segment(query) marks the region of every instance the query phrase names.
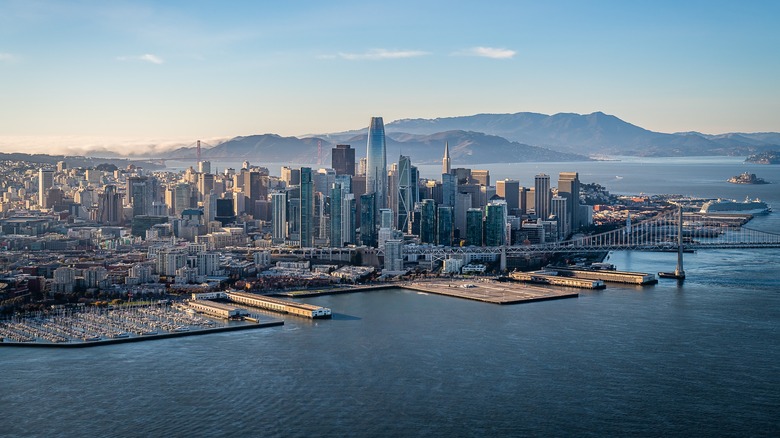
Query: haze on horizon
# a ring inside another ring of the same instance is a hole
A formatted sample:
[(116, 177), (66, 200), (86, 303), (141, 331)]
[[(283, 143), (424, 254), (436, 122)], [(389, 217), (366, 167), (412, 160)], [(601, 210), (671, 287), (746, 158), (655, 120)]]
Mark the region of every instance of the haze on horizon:
[(106, 149), (157, 148), (264, 133), (295, 135), (344, 131), (366, 127), (371, 115), (383, 116), (386, 122), (404, 118), (431, 118), (490, 113), (538, 112), (546, 114), (602, 111), (644, 128), (661, 132), (697, 131), (707, 133), (780, 131), (780, 88), (775, 77), (780, 65), (776, 52), (780, 37), (774, 18), (780, 15), (780, 2), (656, 2), (645, 4), (617, 1), (577, 2), (502, 1), (458, 6), (446, 1), (411, 2), (336, 1), (265, 5), (261, 2), (171, 1), (0, 1), (0, 151), (77, 153), (80, 148), (101, 146)]

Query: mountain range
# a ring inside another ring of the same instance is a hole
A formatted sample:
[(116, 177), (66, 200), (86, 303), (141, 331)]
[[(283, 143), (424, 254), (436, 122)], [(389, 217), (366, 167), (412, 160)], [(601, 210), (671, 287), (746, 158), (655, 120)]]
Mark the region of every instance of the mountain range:
[[(648, 130), (622, 120), (615, 116), (597, 112), (584, 115), (569, 113), (550, 115), (526, 112), (510, 114), (488, 114), (430, 119), (402, 119), (385, 124), (388, 162), (394, 162), (399, 154), (411, 156), (414, 163), (440, 163), (445, 143), (449, 144), (453, 163), (476, 164), (496, 162), (550, 161), (578, 161), (605, 155), (652, 156), (684, 156), (747, 155), (780, 148), (780, 133), (734, 133), (710, 135), (697, 132), (661, 133)], [(313, 164), (317, 162), (318, 147), (322, 149), (323, 162), (328, 162), (331, 148), (336, 144), (351, 144), (356, 150), (356, 159), (365, 156), (366, 128), (351, 131), (296, 137), (284, 137), (274, 134), (253, 135), (234, 138), (202, 152), (203, 159), (221, 158), (248, 159), (255, 161)], [(182, 148), (169, 152), (166, 157), (195, 157), (195, 148)]]

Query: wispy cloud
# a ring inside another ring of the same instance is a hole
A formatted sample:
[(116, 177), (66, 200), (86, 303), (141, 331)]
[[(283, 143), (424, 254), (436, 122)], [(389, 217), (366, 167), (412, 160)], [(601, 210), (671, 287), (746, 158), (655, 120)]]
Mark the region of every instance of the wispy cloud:
[(0, 62), (10, 63), (16, 61), (17, 57), (14, 55), (10, 53), (4, 53), (0, 52)]
[(152, 54), (145, 54), (138, 56), (120, 56), (116, 58), (119, 61), (139, 61), (146, 62), (154, 64), (163, 64), (164, 60), (160, 57), (156, 55)]
[[(0, 135), (0, 152), (18, 152), (33, 153), (94, 156), (113, 155), (129, 157), (153, 157), (180, 147), (192, 146), (194, 142), (191, 138), (139, 138), (62, 135), (56, 136), (6, 136)], [(225, 137), (200, 138), (204, 143), (215, 146), (229, 139)]]
[(511, 49), (487, 47), (478, 46), (455, 52), (454, 55), (484, 57), (494, 59), (509, 59), (514, 57), (517, 52)]
[(322, 55), (317, 58), (324, 59), (330, 59), (339, 58), (349, 60), (375, 60), (398, 59), (411, 58), (425, 56), (430, 54), (429, 52), (414, 50), (398, 50), (376, 49), (372, 49), (362, 53), (345, 53), (341, 52), (336, 55)]

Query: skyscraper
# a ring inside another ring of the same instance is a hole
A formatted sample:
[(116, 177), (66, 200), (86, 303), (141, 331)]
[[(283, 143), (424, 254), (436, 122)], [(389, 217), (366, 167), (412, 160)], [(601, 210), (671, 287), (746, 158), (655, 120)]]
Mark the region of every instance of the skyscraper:
[(566, 198), (567, 210), (569, 218), (570, 232), (579, 229), (582, 225), (582, 221), (579, 214), (580, 183), (577, 172), (562, 172), (559, 174), (558, 191), (558, 195), (562, 197)]
[(551, 213), (556, 216), (557, 224), (557, 233), (560, 238), (565, 238), (571, 230), (570, 225), (570, 216), (567, 210), (568, 206), (568, 199), (561, 196), (556, 196), (551, 198)]
[(376, 193), (367, 193), (360, 196), (361, 201), (360, 208), (361, 223), (360, 227), (361, 237), (361, 244), (372, 247), (376, 247), (378, 242), (377, 241), (378, 236), (376, 224), (377, 220), (376, 203)]
[(506, 218), (507, 214), (505, 201), (493, 201), (488, 205), (486, 207), (486, 215), (484, 227), (485, 229), (485, 235), (484, 244), (487, 246), (500, 246), (506, 244)]
[(443, 158), (442, 163), (442, 174), (450, 174), (451, 172), (451, 161), (449, 153), (448, 142), (445, 142), (445, 149)]
[(343, 174), (354, 176), (355, 174), (355, 151), (350, 145), (338, 144), (332, 150), (332, 161), (331, 166), (335, 171), (337, 175), (345, 175)]
[(420, 241), (423, 243), (435, 243), (436, 225), (436, 202), (432, 199), (425, 199), (421, 202)]
[(504, 180), (500, 180), (496, 182), (496, 194), (504, 198), (507, 203), (507, 207), (510, 212), (514, 209), (520, 208), (519, 199), (519, 182), (515, 180), (506, 179)]
[(451, 246), (453, 238), (453, 224), (454, 220), (453, 207), (449, 206), (438, 206), (436, 225), (436, 242), (438, 245)]
[(483, 213), (481, 209), (477, 208), (469, 208), (466, 213), (466, 245), (482, 246), (483, 232)]
[(344, 245), (344, 240), (342, 237), (342, 201), (343, 197), (342, 188), (339, 183), (334, 183), (331, 188), (329, 209), (330, 219), (330, 234), (329, 239), (330, 243), (330, 247), (340, 247)]
[(385, 132), (382, 117), (372, 117), (368, 131), (367, 150), (366, 181), (366, 193), (375, 193), (376, 210), (387, 207), (387, 173)]
[(287, 219), (286, 215), (287, 209), (287, 196), (286, 192), (276, 192), (271, 193), (272, 215), (272, 238), (274, 243), (283, 243), (287, 236)]
[(351, 193), (343, 194), (341, 213), (342, 214), (341, 225), (342, 228), (341, 233), (342, 242), (351, 244), (356, 243), (356, 204), (355, 195)]
[(301, 181), (300, 188), (300, 237), (301, 247), (312, 247), (314, 242), (314, 191), (312, 175), (312, 170), (308, 167), (302, 167), (300, 170), (300, 177)]
[(39, 185), (38, 190), (38, 203), (42, 208), (51, 207), (46, 205), (46, 195), (49, 188), (53, 187), (54, 183), (54, 170), (46, 170), (42, 169), (39, 169), (38, 180)]
[(405, 233), (409, 233), (409, 217), (414, 204), (413, 190), (416, 190), (416, 180), (413, 186), (412, 173), (412, 169), (410, 157), (401, 155), (399, 158), (398, 169), (398, 191), (397, 210), (398, 218), (397, 225), (398, 229)]
[(539, 174), (535, 176), (535, 209), (537, 218), (541, 218), (542, 220), (546, 220), (550, 214), (551, 191), (550, 190), (550, 179), (549, 175), (543, 174)]

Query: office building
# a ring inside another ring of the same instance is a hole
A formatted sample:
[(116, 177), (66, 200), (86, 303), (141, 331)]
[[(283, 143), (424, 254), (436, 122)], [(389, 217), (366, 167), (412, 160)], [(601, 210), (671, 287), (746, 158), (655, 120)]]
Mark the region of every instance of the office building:
[(47, 170), (40, 168), (38, 174), (38, 205), (44, 208), (48, 208), (52, 205), (46, 205), (46, 198), (48, 190), (54, 186), (54, 170)]
[(338, 144), (332, 150), (332, 159), (331, 166), (335, 171), (337, 175), (346, 175), (355, 176), (355, 151), (350, 145)]
[(275, 192), (270, 195), (271, 200), (272, 220), (272, 241), (275, 243), (283, 243), (287, 237), (287, 192)]
[(478, 184), (482, 186), (490, 186), (490, 175), (489, 170), (471, 170), (471, 178)]
[(479, 208), (469, 208), (466, 212), (466, 230), (465, 235), (466, 245), (482, 246), (483, 234), (483, 211)]
[(344, 245), (344, 240), (342, 237), (342, 204), (343, 195), (341, 185), (337, 183), (334, 183), (331, 189), (330, 196), (329, 210), (330, 220), (330, 232), (329, 241), (331, 247), (340, 247)]
[(360, 210), (361, 222), (360, 226), (361, 238), (361, 244), (372, 247), (376, 247), (378, 242), (377, 224), (376, 199), (376, 193), (367, 193), (360, 196)]
[(314, 193), (312, 169), (308, 167), (302, 167), (300, 170), (300, 218), (299, 222), (300, 228), (300, 237), (301, 247), (312, 247), (314, 243)]
[(506, 225), (507, 219), (506, 205), (505, 201), (493, 201), (485, 207), (486, 212), (484, 228), (485, 230), (485, 237), (484, 242), (485, 246), (500, 246), (506, 244)]
[(449, 206), (438, 206), (437, 210), (436, 231), (436, 245), (452, 246), (454, 227), (454, 220), (453, 207)]
[(387, 208), (387, 173), (385, 132), (382, 117), (372, 117), (369, 125), (367, 145), (366, 184), (366, 193), (371, 193), (375, 194), (376, 209)]
[(425, 199), (421, 202), (420, 209), (420, 239), (421, 243), (425, 243), (434, 244), (436, 241), (436, 202), (432, 199)]
[(580, 183), (577, 172), (562, 172), (559, 174), (558, 191), (558, 195), (566, 199), (567, 210), (570, 227), (570, 231), (576, 231), (584, 224), (580, 217)]
[(514, 209), (520, 209), (520, 202), (519, 181), (507, 179), (504, 180), (500, 180), (496, 182), (496, 194), (506, 200), (507, 207), (510, 212)]
[(442, 174), (450, 174), (451, 172), (451, 161), (450, 157), (449, 152), (448, 142), (445, 142), (445, 147), (444, 154), (442, 162)]
[(550, 183), (550, 179), (549, 175), (543, 174), (539, 174), (535, 176), (535, 210), (537, 218), (544, 220), (546, 220), (550, 214), (550, 204), (551, 198)]

